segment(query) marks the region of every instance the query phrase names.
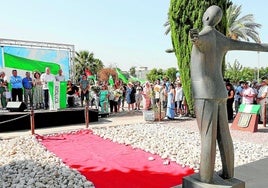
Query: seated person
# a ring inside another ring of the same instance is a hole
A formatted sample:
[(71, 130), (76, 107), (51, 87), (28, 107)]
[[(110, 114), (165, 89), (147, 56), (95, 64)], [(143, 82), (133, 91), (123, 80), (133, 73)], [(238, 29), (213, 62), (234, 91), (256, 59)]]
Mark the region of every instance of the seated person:
[(71, 80), (68, 80), (67, 85), (67, 95), (68, 101), (67, 99), (68, 107), (74, 107), (74, 98), (75, 94), (79, 95), (79, 89), (76, 85), (72, 84)]

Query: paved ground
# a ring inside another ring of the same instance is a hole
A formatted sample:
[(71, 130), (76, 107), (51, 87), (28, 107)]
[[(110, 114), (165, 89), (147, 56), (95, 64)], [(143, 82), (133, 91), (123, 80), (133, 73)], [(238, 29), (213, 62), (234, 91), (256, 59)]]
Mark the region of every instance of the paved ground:
[(235, 168), (235, 177), (238, 179), (243, 180), (246, 184), (246, 188), (267, 188), (268, 186), (268, 156), (267, 158), (257, 161), (241, 166)]
[[(124, 111), (117, 114), (113, 114), (107, 117), (103, 118), (99, 118), (99, 122), (90, 122), (89, 125), (89, 129), (90, 127), (99, 126), (97, 127), (104, 126), (112, 126), (126, 124), (131, 124), (145, 122), (141, 111), (129, 112)], [(61, 126), (50, 128), (52, 127), (46, 128), (40, 128), (35, 130), (36, 135), (37, 134), (50, 134), (68, 131), (86, 128), (86, 124), (74, 124), (76, 125), (71, 125)], [(31, 130), (22, 130), (20, 131), (16, 131), (0, 133), (0, 140), (3, 139), (8, 139), (13, 138), (19, 136), (23, 136), (31, 134)]]

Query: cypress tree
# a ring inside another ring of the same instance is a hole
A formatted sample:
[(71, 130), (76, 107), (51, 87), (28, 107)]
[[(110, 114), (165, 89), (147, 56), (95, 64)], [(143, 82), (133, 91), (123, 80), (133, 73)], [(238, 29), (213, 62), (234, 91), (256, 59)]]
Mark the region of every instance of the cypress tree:
[(168, 18), (170, 25), (171, 36), (173, 48), (177, 59), (178, 67), (180, 74), (182, 83), (190, 114), (194, 115), (193, 101), (191, 89), (190, 66), (190, 58), (192, 46), (192, 43), (189, 39), (189, 30), (193, 28), (198, 28), (200, 31), (202, 28), (202, 18), (205, 11), (208, 7), (212, 5), (216, 5), (220, 7), (223, 12), (223, 16), (222, 20), (217, 27), (218, 30), (224, 34), (226, 33), (226, 9), (230, 6), (231, 2), (228, 0), (191, 0), (193, 1), (185, 0), (170, 0), (170, 5), (169, 9)]

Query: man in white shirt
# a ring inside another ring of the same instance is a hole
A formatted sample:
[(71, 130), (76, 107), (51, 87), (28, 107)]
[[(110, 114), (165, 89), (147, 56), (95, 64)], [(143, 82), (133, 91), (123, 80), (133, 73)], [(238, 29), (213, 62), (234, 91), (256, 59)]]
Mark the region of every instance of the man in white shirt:
[(253, 104), (254, 99), (256, 95), (256, 94), (252, 88), (250, 87), (248, 82), (245, 82), (244, 87), (242, 91), (242, 104)]
[(49, 93), (48, 82), (56, 81), (55, 76), (50, 73), (50, 69), (51, 68), (47, 67), (46, 66), (45, 73), (44, 72), (41, 76), (41, 81), (43, 85), (44, 101), (44, 108), (47, 109), (48, 109), (49, 105)]
[(257, 99), (257, 103), (261, 105), (260, 118), (260, 123), (263, 123), (265, 116), (264, 111), (265, 113), (265, 102), (268, 102), (268, 87), (267, 83), (268, 85), (268, 80), (263, 79), (261, 82), (261, 86), (258, 91)]
[(62, 69), (59, 69), (58, 73), (59, 74), (55, 76), (56, 81), (65, 81), (65, 75), (64, 77)]

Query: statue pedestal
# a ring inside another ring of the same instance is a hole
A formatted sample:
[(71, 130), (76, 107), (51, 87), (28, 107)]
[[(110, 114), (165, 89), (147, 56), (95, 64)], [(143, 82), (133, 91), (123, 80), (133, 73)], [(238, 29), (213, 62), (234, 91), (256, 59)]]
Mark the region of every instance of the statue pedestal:
[(258, 116), (260, 109), (260, 105), (253, 105), (245, 104), (241, 104), (239, 108), (239, 111), (234, 120), (232, 124), (231, 128), (235, 130), (249, 131), (253, 133), (258, 131)]
[(242, 181), (235, 178), (227, 179), (228, 180), (223, 179), (218, 175), (215, 173), (213, 177), (214, 181), (214, 182), (210, 184), (202, 182), (200, 180), (199, 174), (194, 174), (190, 176), (187, 176), (183, 178), (183, 182), (182, 186), (175, 186), (174, 188), (213, 188), (245, 188), (245, 182)]
[(256, 114), (241, 113), (239, 112), (236, 116), (231, 126), (231, 129), (235, 130), (248, 131), (253, 133), (258, 131), (258, 115)]

